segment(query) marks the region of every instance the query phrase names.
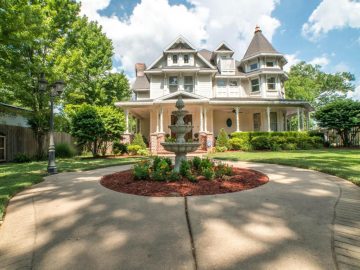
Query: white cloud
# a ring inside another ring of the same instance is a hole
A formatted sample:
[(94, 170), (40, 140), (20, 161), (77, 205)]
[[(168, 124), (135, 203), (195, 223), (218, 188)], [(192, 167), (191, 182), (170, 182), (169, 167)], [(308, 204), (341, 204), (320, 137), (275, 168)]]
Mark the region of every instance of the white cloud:
[(334, 72), (347, 72), (351, 69), (350, 68), (346, 63), (342, 62), (339, 63), (334, 66)]
[(340, 0), (323, 0), (312, 13), (309, 18), (307, 22), (303, 25), (302, 30), (303, 35), (313, 41), (317, 39), (322, 35), (334, 29), (340, 29), (346, 27), (356, 28), (360, 28), (360, 1)]
[(330, 63), (330, 60), (328, 59), (326, 55), (322, 55), (321, 57), (316, 57), (309, 61), (308, 63), (314, 65), (319, 65), (324, 68), (326, 66)]
[(115, 50), (115, 58), (120, 61), (125, 72), (132, 75), (135, 62), (144, 62), (149, 65), (156, 59), (167, 45), (180, 34), (187, 38), (195, 46), (213, 49), (222, 41), (226, 41), (236, 52), (236, 57), (241, 59), (253, 35), (254, 28), (256, 24), (260, 25), (264, 34), (270, 41), (276, 29), (280, 26), (280, 22), (270, 15), (277, 5), (279, 0), (270, 0), (266, 1), (258, 0), (249, 1), (245, 0), (234, 1), (230, 0), (188, 0), (192, 4), (191, 8), (181, 5), (170, 5), (168, 0), (143, 0), (137, 5), (129, 16), (123, 18), (100, 16), (99, 11), (110, 5), (110, 0), (82, 0), (81, 13), (89, 17), (89, 19), (98, 21), (107, 35), (113, 42)]
[(299, 63), (300, 61), (301, 63), (301, 59), (298, 58), (298, 56), (299, 52), (297, 52), (293, 54), (286, 54), (285, 57), (287, 59), (288, 63), (284, 66), (284, 70), (287, 72), (289, 72), (291, 67), (292, 66)]
[(356, 87), (354, 92), (352, 92), (348, 93), (348, 97), (353, 99), (355, 100), (359, 100), (360, 102), (360, 85)]

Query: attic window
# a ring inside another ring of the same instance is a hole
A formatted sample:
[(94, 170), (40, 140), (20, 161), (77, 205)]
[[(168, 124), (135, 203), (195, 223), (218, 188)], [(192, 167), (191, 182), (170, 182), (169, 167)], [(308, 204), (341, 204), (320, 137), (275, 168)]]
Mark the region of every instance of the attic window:
[(178, 62), (178, 55), (173, 55), (172, 58), (173, 64), (177, 64)]
[(258, 63), (257, 62), (255, 63), (250, 64), (250, 69), (251, 71), (254, 70), (258, 69)]
[(266, 61), (266, 67), (274, 67), (274, 61)]
[(187, 64), (189, 63), (189, 55), (184, 55), (184, 63)]

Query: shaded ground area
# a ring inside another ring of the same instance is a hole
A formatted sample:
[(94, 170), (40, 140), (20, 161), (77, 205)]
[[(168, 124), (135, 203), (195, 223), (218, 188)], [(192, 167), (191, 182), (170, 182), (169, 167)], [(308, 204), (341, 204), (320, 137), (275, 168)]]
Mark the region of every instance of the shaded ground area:
[(237, 168), (233, 167), (233, 176), (229, 176), (224, 179), (220, 178), (212, 180), (200, 179), (195, 184), (186, 179), (182, 179), (181, 181), (169, 182), (163, 182), (148, 180), (149, 181), (140, 180), (134, 180), (134, 176), (132, 170), (125, 171), (105, 176), (101, 179), (101, 184), (105, 187), (115, 191), (144, 196), (157, 196), (161, 197), (166, 196), (182, 196), (205, 195), (220, 194), (245, 190), (257, 187), (266, 183), (269, 181), (268, 177), (262, 173), (252, 170)]
[[(0, 222), (3, 218), (5, 208), (10, 198), (20, 191), (32, 185), (43, 181), (43, 177), (47, 174), (47, 161), (35, 161), (28, 163), (10, 163), (0, 164)], [(58, 172), (75, 171), (81, 171), (94, 169), (108, 166), (125, 164), (137, 161), (137, 158), (123, 158), (119, 159), (113, 158), (79, 158), (57, 159)]]
[(269, 163), (286, 165), (315, 170), (334, 175), (351, 181), (360, 187), (360, 149), (323, 149), (321, 150), (310, 150), (265, 152), (264, 151), (258, 152), (231, 152), (210, 154), (211, 157), (223, 160), (240, 161), (248, 161)]

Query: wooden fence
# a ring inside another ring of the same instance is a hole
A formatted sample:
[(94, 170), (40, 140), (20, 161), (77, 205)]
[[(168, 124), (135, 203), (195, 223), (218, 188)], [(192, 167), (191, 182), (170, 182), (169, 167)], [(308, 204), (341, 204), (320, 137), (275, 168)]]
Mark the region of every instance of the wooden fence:
[[(337, 147), (343, 147), (344, 145), (342, 140), (335, 130), (326, 130), (324, 131), (325, 137), (325, 141), (329, 142), (330, 144), (331, 145)], [(357, 132), (352, 142), (352, 146), (360, 146), (360, 132)]]
[[(0, 135), (5, 136), (5, 161), (12, 161), (18, 153), (23, 153), (30, 157), (34, 156), (36, 155), (37, 143), (33, 132), (30, 128), (20, 127), (18, 126), (0, 125)], [(74, 141), (70, 134), (62, 132), (54, 132), (54, 138), (55, 144), (65, 142), (74, 145)], [(48, 147), (49, 141), (48, 135), (44, 137), (44, 151), (46, 152)]]

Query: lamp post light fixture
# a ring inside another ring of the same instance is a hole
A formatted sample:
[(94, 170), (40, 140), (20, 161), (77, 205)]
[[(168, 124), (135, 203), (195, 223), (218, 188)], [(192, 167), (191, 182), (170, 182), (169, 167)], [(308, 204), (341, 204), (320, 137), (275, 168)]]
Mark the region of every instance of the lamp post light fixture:
[[(55, 159), (55, 154), (54, 133), (54, 99), (55, 97), (60, 95), (63, 91), (65, 84), (62, 80), (58, 80), (60, 81), (57, 81), (51, 85), (50, 98), (50, 130), (49, 139), (48, 160), (48, 165), (47, 170), (49, 174), (55, 174), (57, 173), (57, 169)], [(45, 78), (45, 74), (42, 74), (40, 79), (38, 83), (39, 83), (39, 89), (41, 92), (45, 92), (47, 88), (48, 83)]]

